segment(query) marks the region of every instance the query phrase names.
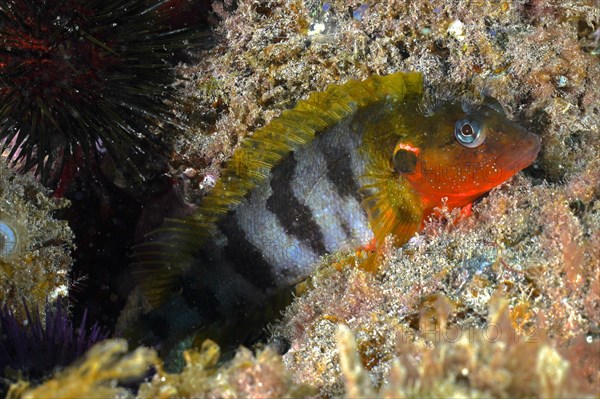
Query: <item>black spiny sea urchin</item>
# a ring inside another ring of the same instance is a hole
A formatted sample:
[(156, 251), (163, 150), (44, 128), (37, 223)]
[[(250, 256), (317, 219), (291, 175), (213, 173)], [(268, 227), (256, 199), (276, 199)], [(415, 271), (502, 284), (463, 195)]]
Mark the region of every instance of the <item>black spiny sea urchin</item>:
[(173, 51), (184, 47), (192, 35), (188, 29), (171, 30), (168, 20), (168, 7), (161, 7), (169, 1), (145, 0), (3, 0), (0, 4), (0, 147), (10, 161), (26, 170), (36, 169), (44, 181), (55, 180), (65, 161), (77, 151), (82, 151), (85, 156), (98, 153), (97, 148), (104, 147), (117, 162), (129, 166), (137, 166), (132, 160), (149, 151), (161, 148), (153, 134), (153, 128), (171, 121), (170, 112), (164, 101), (173, 98), (174, 88)]
[(55, 307), (46, 307), (44, 322), (36, 309), (29, 311), (26, 306), (27, 319), (21, 323), (7, 307), (0, 309), (0, 393), (4, 391), (14, 378), (22, 376), (31, 381), (40, 380), (50, 375), (54, 371), (70, 364), (77, 359), (95, 343), (107, 338), (108, 334), (96, 324), (89, 326), (85, 323), (87, 318), (85, 313), (78, 327), (75, 327), (69, 317), (66, 307), (63, 302), (58, 301)]

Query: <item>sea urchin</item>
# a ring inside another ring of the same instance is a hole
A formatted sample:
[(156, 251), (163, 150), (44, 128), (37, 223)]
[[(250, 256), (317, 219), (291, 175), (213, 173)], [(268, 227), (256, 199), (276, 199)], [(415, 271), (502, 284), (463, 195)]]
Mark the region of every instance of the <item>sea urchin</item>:
[(35, 308), (31, 311), (26, 307), (27, 319), (22, 322), (5, 306), (0, 312), (0, 393), (6, 389), (14, 376), (26, 378), (31, 381), (40, 380), (51, 375), (53, 371), (68, 365), (78, 358), (95, 343), (107, 338), (108, 334), (96, 324), (88, 327), (85, 312), (78, 328), (73, 325), (64, 302), (58, 301), (54, 307), (47, 305), (44, 320)]
[(50, 177), (55, 180), (57, 172), (75, 151), (82, 151), (85, 156), (98, 153), (98, 148), (105, 148), (113, 159), (127, 167), (138, 166), (140, 155), (162, 148), (153, 131), (154, 127), (173, 123), (165, 101), (173, 97), (174, 87), (173, 51), (184, 47), (192, 36), (188, 29), (171, 30), (163, 1), (151, 0), (5, 0), (0, 3), (0, 147), (10, 161), (25, 170), (35, 169), (46, 183)]

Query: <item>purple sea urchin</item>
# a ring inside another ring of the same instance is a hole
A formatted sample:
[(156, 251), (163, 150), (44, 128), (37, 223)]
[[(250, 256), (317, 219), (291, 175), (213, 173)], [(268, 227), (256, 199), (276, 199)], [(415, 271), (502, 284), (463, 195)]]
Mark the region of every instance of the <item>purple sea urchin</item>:
[(127, 166), (140, 166), (144, 153), (162, 148), (153, 133), (153, 127), (172, 123), (170, 111), (163, 101), (173, 98), (173, 51), (184, 47), (192, 36), (188, 29), (171, 30), (167, 11), (160, 7), (166, 1), (122, 0), (101, 1), (95, 0), (6, 0), (0, 6), (0, 145), (10, 161), (25, 170), (35, 169), (45, 182), (52, 181), (56, 183), (65, 160), (81, 149), (84, 157), (97, 155), (101, 146), (118, 162)]
[(78, 358), (95, 343), (107, 338), (108, 334), (96, 323), (88, 327), (86, 313), (77, 328), (70, 319), (65, 304), (59, 300), (55, 307), (47, 306), (44, 319), (34, 308), (31, 312), (26, 306), (27, 319), (23, 322), (19, 321), (12, 312), (5, 306), (0, 312), (0, 392), (6, 388), (5, 384), (10, 383), (12, 375), (21, 375), (30, 380), (39, 380), (51, 374), (54, 370), (68, 365)]

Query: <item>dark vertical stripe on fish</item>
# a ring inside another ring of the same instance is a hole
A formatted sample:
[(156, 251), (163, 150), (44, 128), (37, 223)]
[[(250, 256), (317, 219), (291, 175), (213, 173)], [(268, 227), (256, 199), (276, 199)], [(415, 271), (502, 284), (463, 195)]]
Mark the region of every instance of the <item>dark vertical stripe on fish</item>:
[(322, 153), (323, 154), (327, 164), (327, 177), (332, 182), (338, 193), (343, 198), (349, 196), (353, 197), (360, 203), (361, 199), (358, 192), (360, 186), (352, 169), (352, 160), (350, 152), (344, 148), (340, 155), (341, 149), (331, 148), (333, 147), (325, 145), (319, 148)]
[(238, 225), (234, 212), (229, 212), (221, 221), (218, 226), (227, 239), (228, 244), (223, 249), (223, 254), (231, 264), (234, 270), (255, 286), (267, 289), (276, 287), (276, 283), (272, 274), (273, 268), (265, 259), (260, 249), (254, 246), (247, 238), (245, 233)]
[(313, 217), (311, 210), (297, 199), (293, 193), (291, 176), (293, 176), (296, 165), (296, 160), (291, 152), (276, 166), (272, 170), (270, 185), (273, 193), (266, 203), (267, 210), (274, 213), (287, 234), (293, 235), (299, 240), (307, 244), (316, 254), (321, 255), (327, 253), (324, 243), (324, 238), (319, 226)]

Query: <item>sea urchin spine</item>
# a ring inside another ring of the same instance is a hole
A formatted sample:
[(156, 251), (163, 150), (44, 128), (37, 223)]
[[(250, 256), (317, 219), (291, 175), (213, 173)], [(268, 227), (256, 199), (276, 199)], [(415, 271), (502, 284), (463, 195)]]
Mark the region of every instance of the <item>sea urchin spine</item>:
[(109, 334), (96, 324), (88, 326), (85, 312), (80, 324), (77, 328), (70, 319), (64, 301), (58, 301), (55, 307), (47, 305), (43, 319), (36, 309), (30, 310), (25, 306), (27, 317), (22, 323), (6, 306), (0, 310), (0, 394), (5, 387), (1, 386), (11, 380), (10, 370), (30, 380), (38, 380), (48, 376), (54, 371), (70, 364), (77, 359), (96, 342), (106, 339)]
[(55, 182), (64, 162), (80, 147), (86, 155), (97, 154), (99, 146), (104, 147), (113, 158), (126, 167), (139, 166), (140, 154), (161, 148), (153, 129), (164, 124), (172, 124), (170, 111), (165, 102), (173, 97), (174, 87), (173, 51), (185, 47), (192, 35), (189, 29), (172, 30), (169, 26), (168, 15), (160, 6), (166, 1), (128, 0), (4, 0), (0, 5), (0, 146), (10, 161), (25, 170), (35, 169), (46, 183), (51, 177)]

